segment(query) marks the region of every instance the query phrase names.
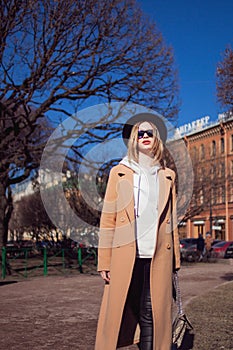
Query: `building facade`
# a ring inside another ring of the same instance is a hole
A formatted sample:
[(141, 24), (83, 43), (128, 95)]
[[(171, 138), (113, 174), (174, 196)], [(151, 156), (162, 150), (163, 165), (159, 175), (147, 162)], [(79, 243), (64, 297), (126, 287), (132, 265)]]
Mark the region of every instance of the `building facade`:
[(187, 133), (182, 137), (185, 141), (193, 164), (194, 180), (193, 196), (190, 204), (189, 213), (185, 221), (181, 223), (179, 229), (181, 237), (198, 237), (198, 233), (202, 233), (205, 238), (207, 232), (211, 232), (214, 239), (233, 240), (233, 115), (227, 116), (221, 115), (218, 121), (215, 123), (205, 125), (201, 128)]

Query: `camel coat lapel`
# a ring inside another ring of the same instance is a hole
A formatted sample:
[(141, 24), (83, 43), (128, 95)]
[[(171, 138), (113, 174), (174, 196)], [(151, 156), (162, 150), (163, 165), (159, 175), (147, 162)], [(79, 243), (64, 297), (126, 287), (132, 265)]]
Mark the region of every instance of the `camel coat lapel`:
[[(119, 171), (118, 175), (120, 179), (120, 183), (119, 190), (122, 197), (122, 202), (129, 217), (129, 219), (132, 223), (135, 219), (134, 207), (133, 188), (133, 171), (127, 167), (123, 166), (123, 170)], [(163, 210), (167, 202), (170, 192), (172, 179), (169, 171), (165, 169), (160, 169), (158, 172), (159, 194), (158, 205), (158, 217), (160, 217)]]
[(160, 169), (158, 172), (159, 193), (158, 208), (158, 217), (160, 218), (163, 211), (166, 205), (170, 194), (172, 181), (171, 175), (169, 173), (166, 169)]

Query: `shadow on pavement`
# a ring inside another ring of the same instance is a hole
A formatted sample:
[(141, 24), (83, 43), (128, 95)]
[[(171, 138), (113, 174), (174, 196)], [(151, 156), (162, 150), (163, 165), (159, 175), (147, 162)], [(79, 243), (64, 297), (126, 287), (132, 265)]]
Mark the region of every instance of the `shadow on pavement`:
[(226, 281), (233, 281), (233, 273), (226, 273), (225, 275), (221, 276), (221, 280), (222, 279)]
[(17, 281), (0, 281), (0, 286), (11, 284), (17, 283)]

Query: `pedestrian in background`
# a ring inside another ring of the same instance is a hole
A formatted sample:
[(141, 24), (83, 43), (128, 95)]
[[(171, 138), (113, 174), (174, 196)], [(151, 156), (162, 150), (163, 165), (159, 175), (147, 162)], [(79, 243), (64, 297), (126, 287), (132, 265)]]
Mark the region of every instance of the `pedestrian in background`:
[(180, 254), (179, 241), (175, 215), (176, 200), (175, 187), (175, 172), (165, 167), (163, 157), (163, 143), (166, 139), (167, 132), (164, 122), (157, 115), (143, 113), (130, 118), (123, 128), (123, 138), (128, 147), (127, 156), (116, 166), (112, 168), (107, 186), (103, 209), (101, 217), (98, 256), (98, 269), (105, 283), (97, 330), (95, 350), (111, 350), (137, 343), (140, 350), (170, 350), (172, 335), (172, 272), (180, 268)]
[(213, 240), (212, 236), (210, 232), (207, 232), (206, 235), (205, 242), (205, 246), (207, 261), (210, 258), (212, 249)]
[(200, 233), (198, 234), (197, 245), (198, 261), (202, 261), (203, 257), (203, 254), (205, 246), (205, 241), (202, 234)]

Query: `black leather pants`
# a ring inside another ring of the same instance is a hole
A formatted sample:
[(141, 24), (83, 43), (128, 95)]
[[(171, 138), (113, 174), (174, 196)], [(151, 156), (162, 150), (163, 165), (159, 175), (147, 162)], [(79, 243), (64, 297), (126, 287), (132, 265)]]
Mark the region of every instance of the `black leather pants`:
[(142, 350), (152, 350), (153, 348), (153, 325), (152, 308), (151, 304), (150, 287), (150, 263), (146, 263), (144, 266), (144, 280), (142, 293), (140, 303), (139, 321), (140, 329), (140, 338), (139, 349)]
[(153, 350), (153, 325), (152, 310), (150, 292), (150, 267), (151, 259), (136, 258), (135, 264), (131, 282), (128, 295), (128, 300), (130, 303), (132, 311), (136, 316), (138, 320), (140, 327), (140, 342), (138, 346), (140, 350)]

